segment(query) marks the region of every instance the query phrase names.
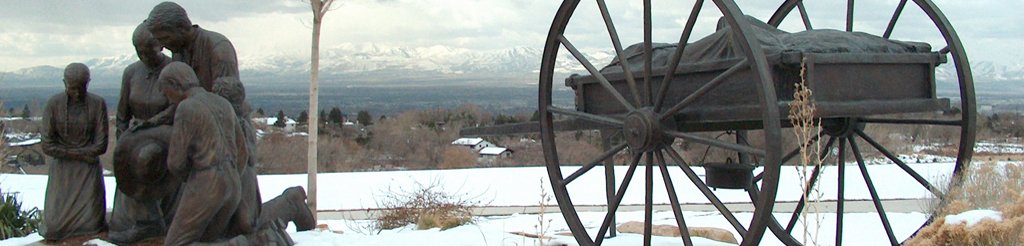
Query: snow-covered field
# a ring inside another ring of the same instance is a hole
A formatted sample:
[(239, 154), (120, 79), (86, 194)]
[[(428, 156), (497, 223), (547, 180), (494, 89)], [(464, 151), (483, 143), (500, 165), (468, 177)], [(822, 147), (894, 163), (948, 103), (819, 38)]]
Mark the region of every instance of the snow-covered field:
[[(411, 190), (422, 185), (435, 184), (450, 193), (464, 194), (468, 197), (477, 197), (490, 206), (536, 206), (541, 199), (542, 185), (548, 190), (546, 169), (540, 167), (445, 170), (338, 173), (318, 173), (318, 210), (354, 210), (378, 207), (376, 200), (389, 190)], [(344, 234), (316, 231), (292, 233), (293, 237), (299, 245), (536, 245), (536, 240), (512, 234), (510, 232), (538, 233), (537, 222), (543, 220), (548, 228), (545, 235), (554, 236), (556, 242), (575, 245), (575, 240), (570, 236), (558, 236), (553, 233), (569, 231), (551, 199), (548, 215), (520, 214), (480, 217), (477, 223), (443, 231), (402, 228), (370, 235), (360, 233), (364, 220), (320, 220), (334, 230), (343, 230)], [(869, 165), (868, 172), (878, 187), (882, 199), (913, 199), (930, 197), (929, 193), (896, 165)], [(872, 211), (868, 213), (845, 213), (844, 245), (875, 245), (888, 243), (878, 215)], [(2, 174), (0, 178), (0, 189), (4, 192), (19, 192), (25, 207), (42, 206), (45, 194), (46, 176)], [(570, 194), (575, 205), (605, 204), (603, 172), (599, 167), (570, 184)], [(306, 175), (265, 175), (259, 177), (262, 197), (268, 200), (278, 195), (289, 186), (306, 186)], [(925, 213), (886, 213), (898, 239), (907, 238), (928, 218)], [(708, 202), (693, 185), (689, 184), (681, 170), (669, 169), (682, 203), (702, 204)], [(800, 195), (797, 169), (785, 166), (781, 175), (780, 190), (777, 196), (777, 201), (797, 201)], [(683, 213), (690, 227), (713, 227), (730, 229), (729, 223), (715, 211), (691, 211)], [(846, 200), (870, 199), (858, 167), (847, 166)], [(952, 167), (951, 163), (910, 164), (921, 176), (940, 184)], [(643, 170), (642, 166), (637, 172), (624, 199), (624, 204), (644, 204)], [(824, 200), (835, 199), (837, 172), (833, 165), (825, 169), (820, 189), (824, 192)], [(818, 239), (825, 245), (834, 243), (835, 214), (821, 214), (823, 220)], [(746, 192), (722, 189), (714, 192), (724, 202), (750, 203)], [(621, 234), (617, 237), (607, 239), (604, 245), (637, 245), (643, 235)], [(584, 225), (598, 227), (605, 213), (592, 212), (580, 212)], [(643, 211), (629, 211), (617, 213), (617, 222), (643, 221)], [(655, 203), (669, 203), (663, 185), (657, 177), (654, 185)], [(670, 210), (654, 213), (655, 224), (675, 224)], [(37, 234), (25, 238), (0, 241), (0, 245), (21, 245), (38, 239)], [(679, 238), (656, 238), (654, 245), (683, 245)], [(109, 209), (115, 184), (113, 177), (106, 177)], [(769, 231), (761, 245), (781, 245)], [(695, 245), (721, 245), (714, 241), (695, 238)], [(738, 220), (745, 222), (750, 220), (751, 213), (737, 213)], [(626, 172), (626, 167), (619, 167), (614, 171), (620, 181)], [(564, 167), (563, 173), (571, 173), (580, 167)], [(778, 213), (776, 217), (788, 219), (790, 213)], [(923, 211), (927, 205), (922, 203), (919, 207), (910, 209)], [(695, 168), (697, 174), (703, 174), (703, 169)]]

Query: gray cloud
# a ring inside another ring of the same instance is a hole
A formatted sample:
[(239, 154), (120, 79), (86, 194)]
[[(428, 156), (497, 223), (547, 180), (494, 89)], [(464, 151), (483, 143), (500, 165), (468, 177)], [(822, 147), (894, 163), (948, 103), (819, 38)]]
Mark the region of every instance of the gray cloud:
[[(49, 23), (78, 26), (90, 25), (121, 25), (125, 23), (140, 22), (145, 19), (152, 8), (161, 1), (139, 1), (91, 0), (89, 1), (62, 1), (57, 3), (48, 1), (5, 1), (4, 8), (0, 9), (0, 14), (4, 19), (17, 20), (23, 23)], [(270, 0), (244, 0), (210, 1), (191, 0), (187, 1), (174, 1), (186, 9), (193, 20), (202, 20), (214, 22), (223, 21), (227, 18), (242, 17), (267, 13), (283, 12), (292, 13), (308, 11), (308, 5), (297, 0), (292, 3), (288, 1)]]
[[(382, 45), (419, 47), (439, 45), (481, 50), (493, 50), (516, 46), (541, 47), (561, 1), (552, 0), (352, 0), (338, 2), (325, 19), (321, 41), (324, 47), (349, 43), (373, 43)], [(50, 2), (9, 0), (0, 11), (0, 72), (38, 65), (57, 65), (75, 60), (131, 54), (130, 32), (159, 1), (125, 1), (105, 0)], [(242, 56), (280, 54), (299, 56), (308, 56), (311, 17), (308, 2), (297, 0), (176, 1), (185, 8), (193, 22), (230, 37)], [(1024, 8), (1024, 0), (934, 0), (957, 29), (973, 60), (1019, 62), (1023, 54), (1016, 45), (1024, 35), (1015, 23), (1024, 23), (1024, 18), (1012, 12)], [(566, 36), (581, 48), (608, 49), (610, 41), (602, 20), (592, 1), (581, 1)], [(659, 42), (675, 42), (693, 2), (684, 0), (673, 3), (655, 2), (655, 40)], [(642, 40), (642, 13), (639, 1), (606, 0), (624, 45)], [(878, 0), (857, 0), (855, 30), (877, 33), (883, 29), (898, 1)], [(915, 40), (937, 40), (934, 26), (911, 5), (901, 19), (894, 37)], [(816, 28), (844, 28), (846, 1), (807, 1)], [(744, 13), (766, 20), (782, 1), (736, 0)], [(708, 0), (691, 42), (713, 31), (715, 22), (721, 14)], [(783, 24), (799, 27), (799, 23), (791, 20)]]

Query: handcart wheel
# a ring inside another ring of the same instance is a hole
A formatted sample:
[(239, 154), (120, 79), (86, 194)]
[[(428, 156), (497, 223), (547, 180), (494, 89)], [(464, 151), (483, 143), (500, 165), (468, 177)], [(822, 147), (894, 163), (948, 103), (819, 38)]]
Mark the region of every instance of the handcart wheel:
[[(898, 166), (905, 177), (912, 178), (919, 184), (926, 199), (938, 199), (940, 206), (947, 202), (944, 192), (961, 184), (963, 175), (969, 168), (975, 142), (976, 108), (973, 80), (964, 47), (952, 26), (936, 5), (929, 0), (900, 1), (891, 15), (877, 26), (854, 26), (855, 10), (854, 2), (849, 0), (844, 13), (815, 13), (803, 5), (813, 3), (799, 0), (789, 0), (784, 2), (768, 21), (769, 25), (778, 27), (785, 21), (794, 21), (799, 28), (793, 32), (816, 28), (823, 23), (814, 23), (813, 15), (847, 16), (845, 27), (846, 31), (866, 32), (886, 38), (901, 35), (899, 23), (924, 23), (918, 18), (927, 18), (936, 28), (942, 39), (938, 46), (931, 44), (942, 55), (950, 54), (952, 64), (942, 64), (937, 67), (955, 72), (958, 87), (950, 92), (939, 91), (939, 97), (947, 96), (959, 102), (959, 112), (947, 112), (950, 116), (937, 116), (933, 114), (881, 115), (821, 119), (822, 133), (818, 139), (826, 152), (833, 152), (839, 164), (854, 160), (857, 166), (846, 167), (836, 163), (827, 163), (825, 169), (838, 168), (838, 180), (819, 180), (820, 169), (811, 170), (810, 182), (836, 182), (837, 190), (823, 190), (824, 196), (836, 199), (822, 203), (836, 205), (835, 225), (822, 225), (820, 230), (835, 230), (835, 241), (826, 244), (841, 245), (844, 239), (843, 204), (847, 202), (847, 188), (860, 188), (858, 183), (865, 184), (879, 220), (880, 233), (857, 234), (858, 239), (874, 236), (879, 238), (879, 243), (898, 245), (916, 232), (912, 230), (897, 231), (893, 227), (895, 221), (887, 216), (879, 190), (885, 190), (887, 180), (872, 179), (866, 168), (865, 156), (873, 155)], [(952, 145), (941, 147), (956, 151), (956, 160), (953, 167), (937, 174), (933, 166), (909, 163), (898, 156), (901, 146), (884, 140), (890, 137), (880, 134), (872, 134), (871, 127), (896, 127), (910, 131), (922, 131), (918, 136), (925, 136), (929, 133), (950, 135)], [(789, 216), (775, 216), (769, 228), (784, 242), (790, 245), (800, 245), (793, 238), (805, 232), (795, 228), (798, 223), (800, 211), (805, 208), (805, 199), (801, 197), (796, 210)], [(798, 150), (791, 150), (782, 158), (782, 162), (799, 161), (793, 158)], [(947, 188), (932, 178), (951, 178)], [(932, 214), (925, 224), (931, 223), (936, 215)], [(904, 33), (907, 40), (915, 38), (909, 33)], [(916, 16), (914, 10), (906, 5), (918, 6)], [(802, 189), (799, 187), (780, 187), (780, 189)], [(857, 223), (857, 227), (866, 227), (864, 223)]]
[[(651, 67), (652, 31), (652, 9), (662, 7), (652, 6), (651, 1), (644, 1), (643, 10), (645, 59), (643, 71), (630, 71), (619, 37), (619, 30), (613, 24), (607, 5), (603, 0), (598, 0), (594, 11), (586, 14), (600, 16), (608, 30), (608, 36), (625, 72), (626, 81), (615, 88), (589, 59), (581, 53), (565, 33), (580, 0), (565, 0), (559, 9), (548, 34), (541, 64), (539, 88), (539, 106), (542, 141), (545, 159), (553, 192), (569, 228), (581, 246), (601, 245), (608, 233), (615, 230), (613, 219), (622, 204), (622, 198), (634, 190), (627, 188), (637, 169), (644, 171), (646, 186), (642, 192), (646, 199), (644, 210), (645, 222), (644, 245), (652, 245), (653, 196), (668, 196), (674, 214), (674, 224), (686, 229), (686, 219), (682, 214), (679, 202), (680, 195), (706, 197), (741, 237), (741, 245), (758, 245), (770, 221), (780, 169), (781, 145), (780, 116), (770, 68), (747, 20), (732, 0), (711, 0), (720, 12), (738, 44), (738, 58), (698, 89), (671, 102), (665, 99), (665, 94), (670, 94), (668, 85), (674, 71), (680, 62), (679, 58), (690, 38), (699, 15), (705, 7), (703, 1), (696, 1), (679, 36), (678, 49), (667, 64), (668, 72)], [(750, 103), (757, 112), (749, 127), (762, 131), (763, 148), (703, 137), (679, 129), (677, 114), (695, 107), (694, 102), (703, 99), (720, 84), (736, 76), (746, 76), (742, 83), (751, 88)], [(751, 201), (755, 207), (752, 216), (736, 216), (698, 175), (672, 145), (681, 142), (693, 142), (756, 157), (763, 165), (757, 197)], [(624, 111), (614, 114), (593, 113), (552, 104), (552, 95), (559, 53), (564, 50), (570, 53), (575, 63), (587, 69), (591, 76), (597, 77), (610, 97), (605, 100), (616, 101)], [(580, 162), (559, 158), (559, 141), (566, 141), (556, 137), (555, 120), (572, 119), (622, 133), (621, 138), (603, 153)], [(577, 180), (594, 175), (604, 176), (603, 172), (593, 170), (595, 166), (616, 159), (617, 156), (626, 156), (629, 167), (624, 179), (608, 178), (607, 183), (620, 184), (604, 206), (604, 219), (596, 224), (584, 223), (572, 199), (601, 191), (605, 187), (582, 187)], [(688, 181), (678, 181), (679, 185), (694, 186), (699, 192), (692, 194), (678, 194), (668, 168), (680, 168)], [(685, 245), (693, 245), (686, 230), (681, 230), (681, 239)], [(665, 184), (664, 193), (655, 194), (654, 183)], [(659, 169), (660, 177), (653, 175)]]

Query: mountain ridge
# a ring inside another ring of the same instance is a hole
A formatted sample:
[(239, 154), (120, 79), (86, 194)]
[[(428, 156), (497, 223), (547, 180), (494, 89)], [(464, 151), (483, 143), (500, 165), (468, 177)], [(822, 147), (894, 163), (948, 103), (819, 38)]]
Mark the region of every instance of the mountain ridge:
[[(323, 48), (320, 64), (320, 78), (324, 82), (356, 80), (366, 83), (401, 80), (412, 80), (430, 78), (434, 80), (461, 76), (478, 77), (510, 77), (533, 78), (539, 70), (542, 51), (531, 47), (519, 46), (496, 50), (476, 50), (438, 45), (421, 47), (386, 46), (369, 43), (344, 43)], [(276, 53), (239, 55), (240, 72), (243, 80), (266, 81), (282, 81), (286, 83), (308, 82), (310, 58)], [(999, 64), (988, 61), (976, 61), (970, 65), (978, 91), (992, 90), (999, 91), (1007, 84), (1015, 85), (1024, 80), (1024, 64)], [(123, 54), (115, 56), (91, 59), (84, 62), (92, 72), (94, 86), (119, 86), (123, 69), (138, 60), (134, 54)], [(8, 88), (52, 86), (49, 81), (56, 83), (61, 80), (62, 68), (51, 66), (37, 66), (5, 73), (1, 84)], [(555, 71), (560, 74), (587, 73), (568, 52), (561, 52)], [(586, 58), (596, 66), (607, 64), (615, 55), (610, 51), (582, 52)], [(941, 66), (936, 69), (936, 81), (947, 84), (955, 80), (956, 72), (949, 66)]]

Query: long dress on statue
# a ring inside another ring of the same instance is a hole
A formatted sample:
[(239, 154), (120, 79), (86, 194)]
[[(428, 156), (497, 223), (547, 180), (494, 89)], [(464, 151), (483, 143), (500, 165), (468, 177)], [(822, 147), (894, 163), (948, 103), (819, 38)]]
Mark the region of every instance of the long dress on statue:
[[(119, 244), (132, 244), (151, 238), (164, 236), (174, 213), (177, 191), (181, 183), (180, 179), (169, 174), (166, 169), (166, 150), (175, 106), (159, 89), (156, 83), (159, 73), (171, 61), (169, 57), (160, 54), (161, 62), (152, 68), (140, 61), (133, 63), (126, 68), (123, 75), (120, 99), (118, 104), (116, 122), (118, 135), (113, 160), (114, 172), (118, 184), (114, 198), (114, 205), (110, 220), (108, 238), (111, 242)], [(129, 131), (132, 121), (147, 122), (144, 127), (139, 127), (134, 131)]]
[(42, 144), (45, 153), (55, 159), (50, 165), (42, 217), (43, 221), (39, 234), (47, 240), (61, 240), (72, 236), (97, 234), (106, 227), (104, 219), (106, 210), (104, 182), (98, 156), (107, 151), (108, 127), (106, 104), (102, 98), (88, 92), (83, 103), (69, 103), (69, 97), (64, 91), (49, 99), (43, 111)]

